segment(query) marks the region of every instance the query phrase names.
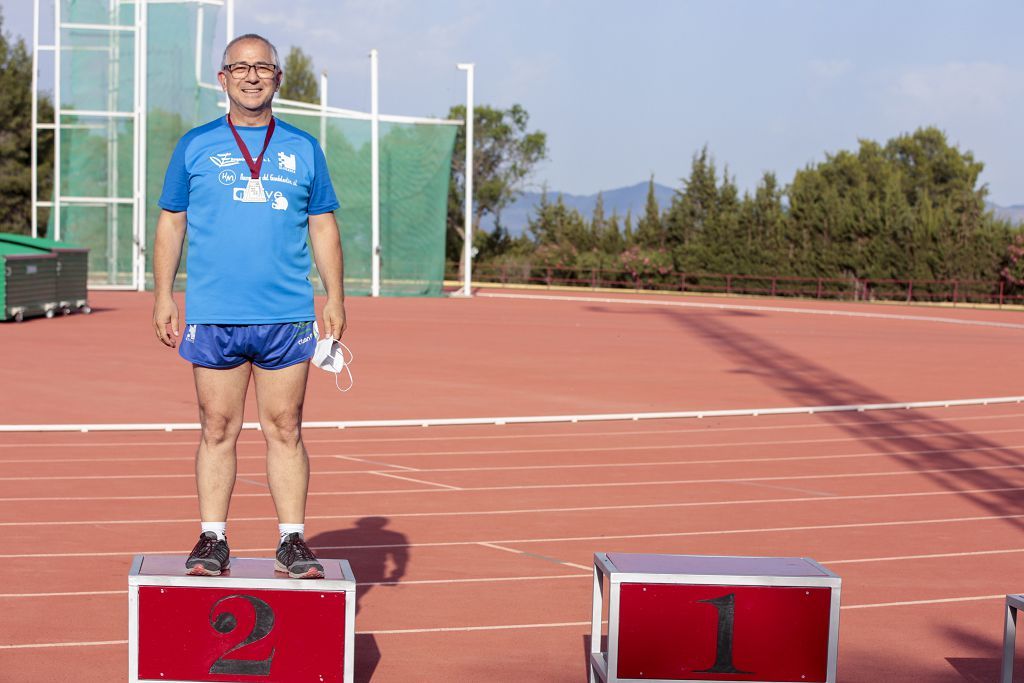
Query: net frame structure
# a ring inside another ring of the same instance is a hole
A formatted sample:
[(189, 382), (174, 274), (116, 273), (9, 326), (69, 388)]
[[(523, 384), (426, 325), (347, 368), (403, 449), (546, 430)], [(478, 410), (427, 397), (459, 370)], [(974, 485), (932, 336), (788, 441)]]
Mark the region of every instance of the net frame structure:
[[(205, 33), (223, 10), (225, 21), (222, 49), (235, 35), (236, 0), (78, 0), (97, 5), (97, 14), (110, 17), (108, 21), (67, 21), (61, 12), (67, 0), (53, 0), (52, 38), (48, 44), (41, 41), (41, 4), (47, 0), (33, 0), (31, 156), (31, 235), (40, 236), (39, 210), (50, 209), (50, 237), (59, 241), (63, 238), (62, 213), (72, 207), (89, 207), (107, 210), (106, 275), (101, 282), (91, 281), (90, 288), (144, 291), (147, 286), (147, 233), (154, 199), (147, 191), (148, 102), (149, 8), (155, 5), (176, 5), (196, 8), (195, 33), (194, 78), (197, 88), (221, 94), (221, 85), (203, 81)], [(306, 123), (319, 119), (319, 141), (326, 154), (329, 122), (368, 121), (370, 129), (370, 280), (368, 293), (373, 297), (382, 295), (381, 238), (381, 124), (414, 124), (428, 126), (467, 126), (467, 140), (472, 140), (473, 65), (458, 64), (467, 75), (467, 120), (380, 114), (378, 87), (378, 50), (370, 50), (371, 107), (369, 112), (330, 106), (327, 101), (329, 83), (326, 72), (320, 74), (320, 102), (308, 103), (274, 97), (274, 114), (302, 118)], [(79, 128), (107, 129), (106, 192), (84, 196), (63, 194), (61, 173), (68, 160), (61, 139), (67, 131)], [(67, 56), (83, 50), (107, 51), (109, 89), (106, 108), (67, 108), (62, 97), (62, 72)], [(39, 164), (38, 143), (40, 131), (54, 130), (53, 198), (39, 198)], [(53, 121), (40, 120), (39, 99), (40, 52), (53, 54)], [(472, 145), (467, 146), (467, 198), (464, 257), (467, 266), (461, 296), (471, 294), (472, 197)], [(131, 256), (129, 273), (119, 271), (118, 260), (127, 249)], [(117, 160), (130, 155), (130, 183), (124, 177)], [(74, 36), (94, 36), (106, 44), (82, 44)], [(115, 133), (116, 126), (130, 126), (131, 137)], [(218, 106), (227, 110), (226, 97)]]

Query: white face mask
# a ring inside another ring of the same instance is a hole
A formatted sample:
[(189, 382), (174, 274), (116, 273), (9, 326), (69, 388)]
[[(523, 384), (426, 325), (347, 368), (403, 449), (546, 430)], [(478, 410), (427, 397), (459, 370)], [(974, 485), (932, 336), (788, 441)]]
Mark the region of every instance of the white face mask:
[[(312, 364), (328, 372), (335, 374), (337, 388), (342, 392), (348, 392), (354, 385), (354, 380), (349, 366), (354, 357), (350, 349), (341, 342), (329, 336), (317, 342), (312, 360)], [(347, 373), (349, 382), (347, 388), (340, 388), (339, 377), (342, 372)]]

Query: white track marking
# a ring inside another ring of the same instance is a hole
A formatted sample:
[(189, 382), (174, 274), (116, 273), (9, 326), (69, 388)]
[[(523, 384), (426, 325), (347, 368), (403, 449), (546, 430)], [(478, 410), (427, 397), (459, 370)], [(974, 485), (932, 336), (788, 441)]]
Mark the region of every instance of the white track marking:
[[(355, 635), (413, 635), (418, 634), (493, 631), (578, 627), (590, 627), (591, 621), (575, 621), (573, 622), (560, 622), (447, 627), (428, 628), (365, 630), (357, 631)], [(1006, 595), (984, 595), (896, 602), (850, 605), (842, 605), (840, 610), (865, 609), (910, 606), (922, 606), (940, 604), (994, 600), (1004, 600)], [(126, 640), (111, 641), (72, 642), (60, 643), (39, 643), (19, 645), (0, 645), (0, 650), (97, 646), (122, 645), (128, 644)]]
[[(604, 534), (593, 536), (559, 537), (426, 542), (418, 543), (333, 546), (312, 546), (315, 551), (330, 551), (375, 550), (389, 548), (428, 548), (474, 546), (485, 542), (503, 545), (539, 543), (559, 543), (689, 537), (815, 531), (868, 528), (883, 528), (905, 526), (930, 525), (1024, 519), (1024, 514), (922, 519), (819, 525), (803, 525), (787, 527), (773, 527), (632, 534)], [(171, 555), (187, 553), (187, 549), (169, 550), (129, 550), (90, 552), (40, 553), (8, 554), (4, 557), (13, 559), (38, 558), (72, 558), (127, 557), (135, 554), (154, 555)], [(254, 548), (232, 549), (232, 554), (266, 554), (270, 549), (266, 547)]]
[[(625, 488), (643, 486), (687, 485), (698, 484), (749, 484), (762, 482), (823, 480), (910, 476), (915, 475), (1024, 469), (1024, 464), (1007, 465), (990, 465), (966, 467), (901, 470), (828, 474), (784, 475), (761, 477), (665, 479), (619, 482), (592, 482), (466, 487), (460, 487), (398, 475), (390, 472), (377, 471), (364, 473), (441, 488), (415, 489), (376, 489), (334, 492), (328, 495), (374, 495), (416, 493), (438, 493), (447, 491), (478, 492), (604, 488)], [(819, 496), (830, 496), (834, 494), (789, 487), (771, 487), (786, 490), (807, 493)], [(264, 495), (248, 493), (248, 497)]]
[[(548, 432), (536, 434), (505, 434), (362, 438), (338, 439), (316, 439), (304, 438), (305, 444), (345, 444), (368, 443), (450, 441), (474, 441), (563, 438), (675, 434), (705, 434), (709, 433), (829, 428), (866, 424), (864, 420), (733, 427), (720, 427), (673, 429), (622, 430), (587, 432)], [(76, 443), (72, 441), (16, 443), (0, 443), (0, 449), (47, 448), (83, 448), (129, 446), (195, 446), (195, 441), (157, 441)], [(887, 419), (879, 423), (880, 416), (875, 416), (872, 425), (898, 425), (916, 423), (938, 422), (946, 424), (965, 421), (1008, 419), (1017, 419), (1024, 417), (1024, 413), (1008, 413), (995, 415), (966, 416), (953, 418), (941, 417), (926, 417), (902, 419)], [(63, 458), (43, 459), (29, 458), (4, 460), (0, 462), (91, 462), (96, 461), (135, 462), (192, 460), (195, 454), (190, 452), (186, 455), (148, 458), (131, 457), (117, 458)], [(238, 445), (264, 445), (264, 441), (239, 439)], [(310, 458), (354, 458), (351, 456), (329, 455), (311, 455)], [(263, 455), (253, 456), (239, 456), (239, 460), (256, 459), (265, 460)]]
[(376, 475), (414, 483), (428, 485), (438, 487), (442, 490), (454, 490), (458, 491), (463, 489), (459, 487), (445, 484), (402, 476), (389, 472), (376, 471), (371, 473)]
[(647, 299), (630, 299), (603, 297), (492, 293), (488, 292), (480, 292), (477, 296), (489, 298), (594, 303), (641, 306), (657, 306), (722, 310), (733, 310), (841, 317), (875, 319), (909, 322), (924, 322), (1018, 330), (1024, 330), (1024, 324), (934, 316), (920, 316), (827, 309), (699, 302), (671, 301), (663, 301)]
[[(594, 422), (742, 417), (755, 417), (765, 415), (797, 415), (938, 408), (948, 408), (954, 406), (983, 406), (1024, 402), (1024, 396), (1003, 396), (998, 397), (886, 403), (799, 406), (623, 413), (602, 413), (527, 415), (445, 418), (425, 418), (323, 422), (307, 422), (302, 425), (304, 429), (337, 429), (415, 427), (441, 427), (462, 426)], [(177, 431), (198, 431), (201, 427), (199, 423), (97, 423), (93, 424), (0, 424), (0, 432), (14, 433), (21, 432), (74, 432)], [(259, 423), (242, 423), (242, 430), (260, 429)]]
[[(305, 519), (326, 520), (360, 519), (366, 517), (410, 518), (495, 516), (631, 510), (730, 506), (735, 505), (769, 505), (781, 503), (826, 502), (836, 502), (898, 498), (914, 498), (987, 493), (1003, 493), (1024, 491), (1024, 486), (984, 489), (963, 489), (947, 491), (905, 492), (878, 494), (861, 494), (824, 497), (818, 496), (787, 498), (771, 498), (639, 504), (553, 508), (531, 508), (494, 510), (388, 513), (366, 513), (339, 515), (307, 515)], [(194, 524), (198, 521), (193, 518), (172, 518), (168, 519), (132, 520), (65, 520), (22, 522), (1, 522), (0, 527), (127, 525), (173, 524)], [(274, 521), (275, 516), (233, 518), (233, 522), (261, 522)], [(1016, 518), (1015, 514), (1005, 518)]]
[(127, 596), (127, 590), (88, 591), (58, 592), (36, 593), (14, 593), (0, 594), (0, 599), (19, 598), (67, 597), (108, 595)]
[(951, 603), (990, 600), (1005, 600), (1005, 594), (997, 595), (973, 596), (935, 599), (929, 599), (908, 601), (852, 605), (844, 605), (840, 608), (844, 610), (857, 609), (862, 609), (907, 606), (943, 604)]
[[(690, 444), (636, 445), (597, 447), (455, 451), (429, 451), (417, 453), (410, 452), (375, 454), (369, 457), (379, 458), (392, 457), (459, 456), (486, 456), (552, 453), (632, 452), (641, 451), (677, 450), (794, 445), (873, 441), (898, 441), (912, 439), (919, 440), (949, 436), (961, 437), (1024, 432), (1024, 428), (991, 430), (966, 433), (961, 431), (877, 436), (855, 436), (839, 438)], [(138, 479), (159, 479), (194, 478), (194, 473), (154, 474), (39, 476), (16, 476), (0, 477), (0, 481)], [(316, 476), (375, 473), (376, 470), (313, 471)], [(237, 476), (254, 477), (266, 476), (265, 472), (247, 472)], [(1001, 446), (973, 448), (978, 451), (987, 448), (1012, 448)], [(412, 471), (426, 472), (443, 470), (417, 469)], [(742, 463), (742, 459), (725, 460)], [(374, 463), (383, 466), (389, 466), (389, 463)]]
[(590, 567), (569, 562), (556, 558), (544, 555), (540, 555), (517, 549), (505, 547), (497, 544), (486, 542), (478, 544), (481, 546), (513, 554), (520, 555), (553, 563), (578, 569), (587, 570), (592, 568)]
[[(347, 460), (353, 462), (366, 465), (372, 465), (410, 471), (419, 471), (418, 469), (401, 465), (386, 463), (379, 463), (370, 461), (356, 456), (336, 455), (323, 455), (321, 456), (309, 456), (312, 458), (327, 458)], [(254, 455), (254, 459), (260, 457)]]
[[(933, 449), (894, 451), (878, 451), (844, 454), (747, 458), (735, 458), (576, 464), (472, 467), (416, 469), (402, 467), (403, 471), (430, 473), (460, 473), (576, 469), (595, 469), (723, 464), (787, 462), (796, 461), (818, 461), (838, 459), (884, 458), (914, 455), (952, 454), (965, 452), (978, 453), (989, 451), (1007, 451), (1024, 448), (1024, 444), (1009, 444), (1004, 446), (974, 447), (955, 449)], [(194, 499), (195, 493), (171, 495), (99, 496), (0, 497), (0, 502), (87, 501), (172, 500)], [(308, 492), (309, 497), (394, 493), (435, 493), (440, 489), (397, 489), (391, 490), (338, 491)], [(376, 470), (354, 470), (350, 472), (330, 472), (326, 474), (378, 474)], [(265, 497), (264, 493), (235, 493), (232, 498)], [(832, 495), (821, 492), (813, 492), (819, 495)], [(46, 480), (51, 477), (39, 477)]]
[[(430, 579), (371, 582), (358, 582), (358, 586), (405, 586), (424, 585), (523, 582), (576, 579), (592, 579), (594, 574), (589, 573), (499, 577), (476, 577), (452, 579)], [(825, 566), (865, 563), (898, 562), (926, 559), (942, 559), (1024, 553), (1024, 548), (1007, 549), (879, 557), (821, 561)], [(127, 591), (121, 590), (64, 592), (36, 593), (0, 593), (0, 599), (70, 597), (96, 595), (125, 597)], [(518, 554), (522, 551), (485, 542), (479, 542), (474, 544)], [(593, 568), (582, 565), (559, 561), (558, 563), (588, 571)]]
[(822, 564), (829, 565), (852, 564), (894, 561), (901, 561), (963, 557), (969, 557), (1020, 553), (1024, 552), (1024, 548), (1005, 549), (938, 553), (882, 557), (821, 561)]
[(71, 642), (43, 643), (19, 644), (0, 644), (0, 650), (36, 649), (51, 648), (78, 647), (91, 647), (100, 646), (123, 645), (127, 644), (128, 640), (114, 640), (112, 641), (93, 641)]
[(357, 634), (380, 635), (415, 634), (428, 633), (467, 632), (513, 630), (587, 626), (591, 625), (590, 621), (583, 622), (568, 622), (500, 625), (450, 627), (378, 630), (358, 631)]

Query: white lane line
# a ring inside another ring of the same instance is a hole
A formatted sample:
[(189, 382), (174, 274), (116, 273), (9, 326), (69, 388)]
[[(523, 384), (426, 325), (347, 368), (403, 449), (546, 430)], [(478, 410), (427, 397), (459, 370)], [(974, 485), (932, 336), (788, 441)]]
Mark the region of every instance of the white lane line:
[(478, 545), (513, 554), (520, 555), (556, 564), (584, 570), (591, 569), (590, 567), (573, 563), (546, 555), (542, 555), (512, 548), (505, 547), (497, 544), (487, 542), (483, 542)]
[[(412, 483), (423, 484), (439, 488), (417, 489), (376, 489), (312, 493), (307, 495), (353, 496), (416, 493), (440, 493), (451, 491), (471, 493), (509, 491), (555, 490), (668, 486), (702, 484), (759, 484), (763, 482), (824, 480), (897, 477), (927, 474), (941, 474), (1024, 469), (1023, 464), (966, 467), (828, 474), (785, 475), (762, 477), (667, 479), (619, 482), (591, 482), (548, 484), (535, 484), (471, 487), (460, 487), (398, 475), (393, 473), (380, 471), (367, 473)], [(832, 493), (780, 486), (763, 486), (772, 489), (804, 493), (824, 498), (834, 497)], [(236, 494), (240, 497), (254, 497), (266, 494)], [(143, 496), (138, 498), (152, 500), (162, 498), (159, 496)], [(174, 500), (189, 497), (183, 494), (169, 497)], [(45, 500), (42, 498), (27, 498), (20, 501)], [(70, 500), (69, 498), (50, 497), (57, 500)], [(62, 522), (42, 522), (47, 525)], [(21, 524), (4, 522), (0, 525)], [(0, 498), (0, 503), (8, 500)]]
[(74, 647), (89, 647), (100, 646), (123, 645), (127, 644), (128, 640), (113, 640), (111, 641), (94, 641), (72, 642), (42, 643), (20, 644), (0, 644), (0, 650), (35, 649), (53, 648)]
[(462, 488), (436, 482), (402, 476), (388, 472), (377, 471), (371, 473), (376, 475), (419, 484), (423, 484), (438, 487), (442, 490), (453, 490), (458, 491), (463, 490)]
[(731, 310), (839, 317), (888, 320), (908, 322), (924, 322), (1018, 330), (1024, 330), (1024, 324), (951, 317), (911, 315), (830, 309), (791, 307), (680, 301), (663, 301), (648, 299), (628, 299), (605, 297), (499, 293), (481, 292), (476, 295), (485, 298), (594, 303), (640, 306), (656, 306), (718, 310)]
[(1008, 549), (938, 553), (881, 557), (822, 561), (822, 564), (828, 565), (849, 564), (868, 563), (890, 561), (902, 561), (928, 559), (934, 559), (981, 556), (991, 555), (1012, 554), (1024, 552), (1024, 548), (1012, 548)]
[(1005, 594), (998, 595), (971, 596), (950, 598), (918, 600), (882, 603), (851, 605), (843, 605), (840, 609), (847, 610), (906, 606), (942, 604), (964, 602), (991, 600), (997, 599), (1001, 601), (1005, 600)]
[[(524, 582), (569, 579), (592, 578), (592, 573), (585, 574), (561, 574), (526, 576), (492, 577), (480, 577), (449, 579), (433, 579), (367, 582), (357, 582), (358, 586), (370, 587), (375, 586), (393, 586), (463, 584), (514, 582)], [(14, 593), (0, 594), (0, 599), (64, 597), (72, 597), (86, 595), (97, 595), (125, 597), (128, 591), (122, 590), (71, 592), (29, 593)], [(579, 565), (569, 565), (577, 568), (590, 569)]]
[[(769, 463), (805, 461), (823, 461), (839, 459), (883, 458), (916, 455), (937, 455), (963, 453), (981, 453), (989, 451), (1011, 451), (1024, 448), (1024, 444), (1009, 444), (1004, 446), (888, 451), (874, 451), (843, 454), (770, 457), (624, 462), (577, 464), (433, 468), (425, 469), (401, 468), (406, 471), (429, 473), (467, 473), (513, 471), (593, 469), (702, 465), (713, 464)], [(195, 493), (183, 494), (118, 496), (94, 496), (0, 497), (0, 502), (89, 501), (169, 500), (194, 499)], [(436, 493), (438, 489), (397, 489), (391, 490), (336, 491), (310, 492), (307, 496), (336, 496), (393, 493)], [(361, 474), (377, 474), (377, 470), (354, 470), (325, 473), (332, 474), (356, 473)], [(234, 493), (232, 497), (265, 497), (264, 493)], [(832, 495), (822, 492), (810, 492), (819, 495)], [(787, 487), (774, 487), (783, 490)]]
[[(396, 586), (458, 584), (521, 582), (573, 579), (592, 579), (594, 574), (590, 573), (497, 577), (473, 577), (453, 579), (432, 579), (368, 582), (358, 582), (358, 586)], [(927, 559), (945, 559), (1023, 553), (1024, 548), (957, 552), (847, 559), (820, 561), (825, 566), (865, 563), (898, 562)], [(90, 596), (96, 595), (124, 597), (127, 591), (123, 590), (34, 593), (0, 593), (0, 599)], [(486, 542), (478, 542), (474, 544), (516, 554), (536, 555)], [(560, 561), (556, 563), (590, 571), (591, 567)]]
[[(640, 446), (596, 447), (502, 450), (479, 451), (439, 451), (416, 453), (377, 454), (369, 457), (404, 457), (449, 455), (456, 456), (482, 456), (551, 453), (579, 453), (583, 454), (599, 452), (623, 453), (641, 451), (707, 449), (760, 446), (775, 446), (874, 441), (897, 441), (911, 439), (927, 439), (947, 436), (970, 437), (985, 435), (1024, 432), (1024, 428), (1017, 429), (982, 431), (970, 433), (953, 432), (926, 434), (851, 437), (835, 439), (739, 442), (699, 444), (675, 444)], [(16, 476), (0, 477), (0, 481), (142, 479), (193, 478), (195, 473), (171, 473), (165, 474), (84, 475), (50, 476)], [(1020, 446), (995, 446), (969, 447), (962, 449), (944, 449), (909, 451), (879, 452), (878, 455), (909, 453), (944, 452), (998, 450), (1011, 450)], [(316, 476), (363, 474), (375, 474), (377, 470), (328, 470), (312, 472)], [(421, 468), (405, 468), (410, 471), (425, 472), (454, 471), (476, 471), (476, 468), (425, 469)], [(761, 458), (735, 459), (726, 458), (721, 460), (689, 461), (697, 463), (722, 462), (745, 462), (765, 460)], [(849, 457), (841, 455), (816, 456), (790, 456), (778, 460), (808, 458)], [(266, 472), (248, 472), (237, 476), (255, 477), (266, 476)], [(380, 466), (393, 467), (390, 463), (373, 463)], [(616, 463), (611, 466), (624, 466)], [(545, 466), (536, 466), (539, 470)]]
[[(689, 537), (815, 531), (891, 527), (996, 521), (1024, 519), (1024, 514), (996, 515), (908, 520), (777, 527), (701, 530), (694, 531), (620, 534), (603, 534), (591, 536), (526, 538), (515, 539), (448, 541), (395, 544), (328, 546), (312, 546), (315, 551), (330, 551), (376, 550), (391, 548), (434, 548), (479, 545), (485, 542), (503, 545), (541, 543), (559, 543)], [(112, 557), (126, 558), (136, 554), (153, 555), (172, 555), (188, 553), (187, 549), (169, 550), (122, 550), (111, 552), (78, 552), (5, 554), (6, 558), (89, 558)], [(233, 554), (265, 554), (271, 550), (262, 546), (261, 548), (232, 549)]]
[(91, 591), (57, 592), (31, 593), (12, 593), (0, 594), (0, 599), (19, 598), (67, 597), (108, 595), (127, 596), (127, 591), (123, 589), (121, 590)]
[(322, 456), (309, 456), (312, 458), (322, 458), (341, 459), (365, 465), (371, 465), (381, 467), (385, 467), (409, 471), (419, 471), (418, 469), (401, 465), (386, 463), (378, 463), (354, 456), (338, 455), (324, 455)]
[[(357, 631), (355, 635), (412, 635), (416, 634), (515, 630), (591, 626), (591, 621), (576, 621), (572, 622), (560, 622), (448, 627), (428, 628), (365, 630)], [(842, 610), (865, 609), (909, 606), (916, 606), (1005, 599), (1005, 595), (985, 595), (895, 602), (852, 605), (841, 605)], [(106, 641), (21, 644), (17, 645), (0, 645), (0, 649), (24, 649), (123, 645), (127, 644), (127, 640)]]
[[(303, 439), (306, 444), (344, 444), (369, 443), (450, 441), (487, 441), (533, 439), (546, 439), (619, 436), (683, 434), (701, 435), (710, 433), (821, 429), (858, 425), (884, 426), (936, 422), (948, 425), (965, 421), (1016, 419), (1024, 417), (1024, 413), (1015, 412), (1005, 414), (953, 417), (913, 417), (905, 419), (887, 419), (888, 415), (879, 413), (868, 419), (786, 424), (782, 425), (755, 425), (739, 427), (692, 427), (681, 429), (656, 429), (656, 423), (648, 423), (650, 429), (634, 430), (545, 432), (532, 434), (508, 434), (432, 436), (334, 439)], [(0, 449), (43, 448), (81, 448), (135, 446), (195, 446), (195, 440), (187, 441), (157, 441), (76, 443), (72, 441), (20, 443), (0, 443)], [(190, 451), (187, 455), (145, 458), (137, 457), (22, 459), (5, 459), (0, 462), (23, 463), (56, 462), (93, 462), (102, 461), (123, 462), (192, 460), (195, 454)], [(264, 441), (239, 439), (239, 445), (264, 445)], [(264, 460), (264, 455), (239, 456), (240, 460)], [(310, 454), (312, 458), (331, 458), (347, 456)], [(484, 430), (495, 425), (481, 425)], [(506, 430), (509, 426), (502, 426), (500, 430)], [(985, 406), (990, 409), (998, 406)], [(943, 410), (956, 410), (952, 407)]]
[(429, 633), (464, 632), (512, 630), (585, 626), (591, 626), (590, 620), (583, 622), (569, 622), (547, 623), (475, 626), (401, 629), (357, 631), (357, 634), (380, 635), (414, 634)]
[[(894, 498), (912, 498), (987, 493), (1000, 493), (1023, 491), (1024, 486), (981, 489), (963, 489), (943, 491), (905, 492), (878, 494), (861, 494), (824, 497), (820, 496), (785, 498), (770, 498), (617, 505), (550, 508), (528, 508), (493, 510), (421, 512), (378, 512), (340, 515), (307, 515), (306, 520), (336, 520), (372, 517), (407, 518), (438, 517), (481, 517), (528, 514), (538, 514), (652, 509), (659, 509), (812, 502), (837, 502), (857, 500), (874, 500)], [(104, 525), (196, 524), (196, 518), (162, 518), (158, 519), (114, 520), (60, 520), (46, 521), (0, 522), (0, 527), (20, 527)], [(274, 521), (277, 517), (263, 516), (232, 518), (233, 522), (261, 522)]]
[[(703, 419), (753, 417), (773, 415), (802, 415), (919, 409), (948, 408), (952, 406), (985, 406), (997, 404), (1024, 404), (1024, 396), (1011, 396), (886, 403), (793, 406), (648, 412), (515, 415), (475, 417), (396, 419), (314, 422), (303, 422), (305, 429), (371, 429), (405, 427), (448, 427), (455, 426), (541, 424), (591, 422), (614, 422), (648, 420), (698, 420)], [(200, 423), (106, 423), (84, 424), (0, 424), (0, 432), (80, 432), (197, 431), (201, 429)], [(259, 423), (247, 422), (242, 424), (242, 430), (261, 429)]]

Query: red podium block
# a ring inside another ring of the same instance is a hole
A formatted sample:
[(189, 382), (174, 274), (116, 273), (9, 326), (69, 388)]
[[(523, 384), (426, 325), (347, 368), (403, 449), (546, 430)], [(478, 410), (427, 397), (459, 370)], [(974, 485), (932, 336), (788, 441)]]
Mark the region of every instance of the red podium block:
[[(733, 681), (771, 682), (836, 683), (836, 674), (841, 578), (811, 559), (595, 553), (594, 593), (590, 663), (590, 683)], [(607, 619), (607, 652), (602, 647), (602, 622)]]
[(215, 681), (248, 681), (256, 683), (353, 683), (354, 627), (357, 585), (347, 560), (323, 560), (325, 578), (321, 580), (298, 580), (274, 571), (273, 559), (231, 558), (231, 569), (214, 578), (184, 575), (185, 556), (136, 556), (129, 575), (129, 682), (172, 681), (183, 683), (203, 683)]

